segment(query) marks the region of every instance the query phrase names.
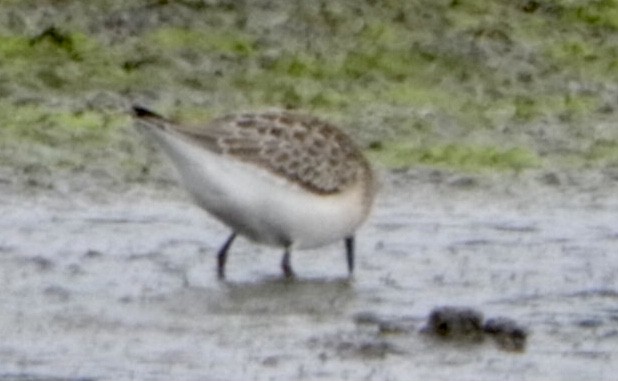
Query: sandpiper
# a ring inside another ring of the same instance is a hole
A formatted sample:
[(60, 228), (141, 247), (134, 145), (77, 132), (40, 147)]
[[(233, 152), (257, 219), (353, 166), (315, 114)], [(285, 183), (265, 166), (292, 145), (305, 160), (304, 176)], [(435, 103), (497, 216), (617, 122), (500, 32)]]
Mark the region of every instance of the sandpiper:
[(354, 233), (370, 212), (375, 193), (375, 180), (370, 164), (352, 140), (335, 126), (314, 117), (283, 111), (230, 115), (214, 120), (204, 126), (188, 126), (175, 123), (141, 106), (133, 106), (133, 114), (137, 125), (156, 141), (171, 159), (183, 184), (198, 205), (231, 228), (232, 232), (218, 252), (218, 277), (224, 279), (227, 254), (236, 236), (240, 234), (254, 241), (284, 248), (281, 268), (287, 278), (294, 275), (290, 262), (290, 254), (293, 249), (306, 249), (319, 247), (344, 239), (349, 275), (354, 271)]

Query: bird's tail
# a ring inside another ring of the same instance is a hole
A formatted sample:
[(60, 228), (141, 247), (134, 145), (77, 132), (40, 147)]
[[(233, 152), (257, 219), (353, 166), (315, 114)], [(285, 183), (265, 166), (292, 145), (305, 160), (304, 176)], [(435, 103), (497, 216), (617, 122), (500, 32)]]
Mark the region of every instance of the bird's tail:
[(132, 105), (132, 115), (135, 119), (138, 125), (140, 126), (152, 128), (153, 127), (164, 130), (168, 128), (169, 121), (160, 115), (146, 108), (139, 105)]

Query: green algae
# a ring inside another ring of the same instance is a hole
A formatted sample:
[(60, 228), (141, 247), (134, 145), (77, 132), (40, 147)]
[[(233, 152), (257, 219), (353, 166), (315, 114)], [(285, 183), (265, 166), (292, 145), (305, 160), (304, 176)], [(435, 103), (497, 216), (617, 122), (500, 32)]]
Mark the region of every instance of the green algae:
[(588, 162), (595, 164), (601, 164), (601, 165), (618, 167), (618, 140), (606, 140), (602, 139), (594, 142), (584, 154)]
[(540, 159), (531, 151), (521, 147), (516, 147), (505, 149), (489, 146), (473, 146), (457, 144), (437, 145), (428, 146), (412, 144), (405, 142), (390, 142), (372, 146), (369, 151), (369, 155), (379, 162), (388, 167), (405, 168), (415, 165), (422, 165), (456, 169), (468, 171), (495, 170), (509, 170), (520, 171), (524, 169), (540, 166)]
[[(85, 95), (107, 90), (119, 99), (149, 98), (163, 114), (193, 123), (202, 123), (220, 114), (246, 107), (253, 109), (272, 107), (297, 109), (329, 117), (335, 115), (338, 122), (355, 127), (365, 141), (384, 141), (382, 149), (369, 150), (375, 159), (391, 167), (422, 164), (463, 169), (521, 169), (544, 165), (547, 156), (576, 151), (573, 162), (613, 165), (616, 134), (609, 133), (600, 140), (585, 127), (615, 115), (615, 105), (608, 103), (618, 76), (618, 47), (611, 37), (616, 28), (618, 5), (610, 0), (573, 2), (564, 0), (530, 2), (460, 1), (396, 1), (352, 3), (338, 1), (316, 4), (292, 4), (274, 1), (264, 8), (248, 3), (241, 7), (224, 3), (180, 2), (137, 2), (132, 4), (111, 0), (83, 3), (67, 0), (49, 7), (58, 20), (73, 19), (65, 24), (55, 23), (28, 34), (11, 32), (11, 24), (2, 25), (0, 39), (0, 94), (3, 98), (0, 132), (5, 146), (13, 141), (63, 150), (76, 142), (85, 147), (119, 147), (118, 135), (129, 122), (127, 116), (96, 104), (84, 104)], [(114, 39), (99, 25), (130, 9), (136, 27)], [(555, 136), (523, 149), (536, 125), (557, 124)], [(34, 11), (38, 2), (2, 2), (2, 13)], [(514, 148), (501, 148), (504, 141), (511, 141)], [(571, 151), (563, 145), (579, 146)], [(431, 142), (428, 149), (420, 142)]]
[(218, 30), (214, 29), (205, 31), (188, 29), (175, 27), (162, 27), (143, 37), (145, 40), (145, 44), (153, 46), (159, 50), (170, 52), (175, 52), (189, 49), (200, 53), (211, 52), (229, 54), (240, 57), (248, 57), (256, 52), (255, 40), (249, 35), (237, 31), (227, 30)]
[(0, 73), (10, 78), (12, 86), (29, 90), (71, 92), (96, 88), (101, 89), (118, 89), (118, 84), (126, 81), (125, 74), (121, 67), (114, 62), (114, 55), (100, 43), (84, 34), (76, 32), (62, 32), (55, 28), (49, 28), (38, 35), (30, 38), (21, 36), (0, 36)]
[(24, 105), (16, 106), (0, 101), (0, 148), (0, 162), (15, 167), (27, 168), (42, 165), (51, 168), (78, 169), (83, 168), (91, 162), (107, 156), (114, 161), (113, 155), (121, 156), (119, 152), (114, 153), (122, 143), (123, 138), (119, 132), (128, 122), (127, 116), (122, 114), (104, 113), (92, 110), (65, 111), (37, 105)]
[(0, 131), (7, 139), (11, 137), (23, 141), (30, 141), (51, 146), (82, 144), (104, 145), (109, 135), (113, 134), (115, 129), (126, 123), (126, 117), (121, 115), (105, 114), (99, 111), (88, 110), (70, 111), (60, 111), (35, 105), (14, 106), (3, 102), (0, 106), (0, 123), (3, 127)]
[(570, 21), (574, 21), (590, 25), (618, 30), (618, 1), (614, 0), (591, 0), (579, 2), (572, 2), (562, 0), (564, 1), (557, 1), (557, 3), (561, 4), (564, 10), (563, 19)]

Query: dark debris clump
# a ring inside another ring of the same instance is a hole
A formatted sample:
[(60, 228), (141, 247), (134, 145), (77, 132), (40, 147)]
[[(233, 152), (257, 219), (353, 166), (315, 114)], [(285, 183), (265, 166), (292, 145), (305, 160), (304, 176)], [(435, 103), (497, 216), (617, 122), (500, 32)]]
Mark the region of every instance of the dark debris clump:
[(483, 314), (471, 308), (447, 307), (440, 307), (432, 310), (429, 316), (427, 325), (423, 331), (434, 334), (438, 337), (471, 341), (481, 341), (483, 338)]
[(429, 315), (428, 320), (423, 332), (430, 334), (442, 339), (447, 339), (471, 342), (480, 342), (487, 336), (491, 337), (497, 344), (499, 348), (508, 351), (515, 351), (520, 352), (525, 349), (528, 331), (512, 319), (504, 317), (491, 318), (484, 322), (482, 312), (466, 307), (458, 307), (446, 306), (434, 308)]
[(519, 352), (524, 350), (528, 333), (526, 329), (510, 318), (502, 317), (495, 318), (489, 319), (484, 323), (484, 332), (492, 337), (501, 348), (508, 351), (515, 351)]

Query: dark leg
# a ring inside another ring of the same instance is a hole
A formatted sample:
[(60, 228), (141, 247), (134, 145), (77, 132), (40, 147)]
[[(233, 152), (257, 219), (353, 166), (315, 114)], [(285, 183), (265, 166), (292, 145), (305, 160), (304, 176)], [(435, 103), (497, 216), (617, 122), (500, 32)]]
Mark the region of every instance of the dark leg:
[(350, 236), (345, 238), (345, 242), (347, 261), (348, 266), (349, 274), (352, 275), (354, 270), (354, 236)]
[(281, 265), (281, 267), (286, 278), (290, 278), (294, 277), (294, 273), (291, 266), (290, 261), (290, 251), (289, 247), (286, 247), (282, 260)]
[(218, 265), (217, 270), (219, 279), (225, 278), (225, 266), (227, 258), (227, 253), (236, 236), (236, 232), (233, 232), (226, 241), (223, 246), (219, 249), (217, 257), (218, 261)]

